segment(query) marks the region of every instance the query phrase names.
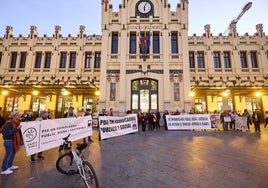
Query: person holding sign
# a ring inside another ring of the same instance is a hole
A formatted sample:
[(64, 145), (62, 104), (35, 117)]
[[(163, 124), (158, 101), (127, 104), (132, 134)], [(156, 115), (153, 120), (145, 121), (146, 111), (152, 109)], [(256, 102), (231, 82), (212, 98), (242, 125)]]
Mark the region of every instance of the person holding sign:
[[(84, 112), (84, 116), (91, 116), (92, 118), (92, 110), (90, 109), (86, 109), (85, 114)], [(94, 141), (92, 139), (91, 136), (88, 136), (88, 141), (89, 143)], [(83, 138), (83, 143), (86, 143), (86, 138)]]
[(250, 125), (252, 125), (252, 123), (250, 115), (247, 109), (244, 109), (244, 111), (242, 115), (242, 117), (247, 117), (247, 124), (248, 132), (250, 132)]
[(75, 113), (74, 112), (74, 107), (70, 106), (68, 110), (69, 111), (65, 113), (63, 117), (65, 118), (76, 117), (77, 117)]
[(224, 131), (228, 131), (228, 125), (231, 121), (231, 115), (227, 112), (229, 111), (224, 111), (223, 114), (223, 127)]
[(18, 111), (13, 111), (10, 115), (10, 119), (2, 126), (4, 126), (2, 130), (4, 143), (5, 151), (5, 155), (3, 159), (2, 166), (2, 170), (1, 174), (5, 174), (6, 175), (14, 173), (11, 171), (19, 168), (18, 166), (14, 166), (13, 163), (15, 156), (16, 152), (19, 150), (20, 146), (20, 127), (21, 129), (20, 120), (20, 115)]
[(265, 123), (264, 128), (266, 128), (268, 124), (268, 111), (266, 111), (265, 114)]
[[(36, 121), (40, 121), (48, 119), (48, 111), (44, 110), (42, 111), (40, 111), (39, 116), (40, 117), (36, 118)], [(37, 155), (37, 159), (40, 159), (41, 160), (45, 158), (42, 156), (42, 152), (39, 152)], [(31, 162), (35, 162), (35, 158), (36, 154), (32, 154), (31, 157)]]

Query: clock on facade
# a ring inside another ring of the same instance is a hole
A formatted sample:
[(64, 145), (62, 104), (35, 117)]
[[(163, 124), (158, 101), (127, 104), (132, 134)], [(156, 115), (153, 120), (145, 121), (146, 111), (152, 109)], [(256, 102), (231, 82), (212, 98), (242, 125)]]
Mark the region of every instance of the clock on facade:
[(147, 17), (152, 14), (153, 8), (153, 3), (152, 5), (151, 1), (147, 0), (140, 0), (137, 4), (136, 6), (137, 14), (138, 15), (142, 17)]

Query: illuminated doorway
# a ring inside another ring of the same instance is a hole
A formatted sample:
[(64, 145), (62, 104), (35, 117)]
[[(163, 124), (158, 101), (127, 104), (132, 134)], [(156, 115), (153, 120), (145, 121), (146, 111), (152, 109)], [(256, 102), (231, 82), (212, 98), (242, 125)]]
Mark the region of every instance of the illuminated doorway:
[(65, 112), (67, 112), (69, 107), (73, 106), (73, 98), (71, 97), (59, 97), (57, 103), (57, 108), (56, 115), (55, 113), (56, 118), (62, 118)]
[(158, 81), (153, 79), (141, 78), (143, 79), (138, 79), (132, 80), (131, 85), (131, 110), (135, 111), (140, 110), (143, 112), (148, 112), (148, 110), (158, 110)]

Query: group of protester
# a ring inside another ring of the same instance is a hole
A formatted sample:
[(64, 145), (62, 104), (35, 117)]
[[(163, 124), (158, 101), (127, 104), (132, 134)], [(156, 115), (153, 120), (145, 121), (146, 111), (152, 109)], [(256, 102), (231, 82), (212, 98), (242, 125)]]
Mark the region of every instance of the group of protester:
[[(51, 114), (49, 110), (44, 110), (40, 111), (38, 117), (34, 119), (34, 116), (31, 110), (25, 110), (21, 116), (19, 112), (20, 111), (14, 111), (6, 118), (3, 117), (2, 113), (2, 109), (0, 106), (0, 111), (1, 127), (0, 131), (3, 135), (4, 145), (5, 151), (5, 155), (3, 159), (2, 166), (2, 170), (1, 174), (7, 175), (11, 174), (20, 167), (13, 165), (14, 158), (16, 153), (19, 149), (22, 144), (22, 135), (20, 129), (21, 127), (20, 122), (34, 121), (40, 121), (48, 119), (51, 119)], [(66, 118), (77, 117), (75, 113), (74, 114), (74, 109), (73, 107), (69, 107), (68, 112), (65, 113), (63, 117)], [(37, 161), (36, 160), (36, 155), (39, 160), (45, 159), (44, 158), (41, 151), (39, 153), (31, 155), (30, 161), (33, 162)], [(85, 113), (82, 115), (87, 116), (92, 114), (92, 113), (91, 109), (86, 109)], [(88, 142), (92, 142), (90, 135), (88, 138)], [(86, 142), (86, 138), (84, 138), (82, 142)]]
[[(19, 150), (21, 144), (21, 133), (20, 129), (21, 127), (20, 122), (26, 121), (30, 121), (34, 120), (34, 116), (31, 110), (25, 110), (22, 115), (17, 111), (12, 112), (7, 119), (3, 118), (2, 113), (2, 109), (0, 106), (0, 119), (1, 127), (0, 131), (3, 135), (4, 143), (4, 147), (6, 152), (2, 164), (2, 170), (1, 174), (12, 174), (14, 169), (15, 170), (20, 167), (13, 165), (16, 152)], [(228, 132), (228, 129), (235, 129), (235, 120), (237, 116), (247, 117), (247, 124), (248, 132), (250, 129), (250, 125), (254, 124), (255, 132), (260, 132), (261, 114), (256, 109), (251, 116), (246, 108), (242, 114), (240, 114), (235, 111), (223, 111), (220, 116), (221, 121), (223, 125), (223, 130)], [(138, 109), (137, 114), (139, 129), (144, 132), (147, 128), (148, 131), (159, 130), (160, 128), (160, 119), (163, 118), (165, 130), (168, 130), (167, 126), (166, 115), (169, 115), (169, 112), (167, 110), (161, 115), (159, 111), (150, 110), (148, 113), (144, 113), (139, 110)], [(51, 113), (47, 110), (41, 110), (39, 114), (35, 121), (41, 121), (47, 119), (51, 119)], [(74, 112), (74, 107), (69, 107), (68, 111), (64, 114), (63, 118), (67, 118), (78, 117)], [(104, 108), (99, 114), (99, 116), (113, 116), (113, 110), (111, 107), (108, 113)], [(37, 154), (37, 159), (44, 159), (41, 151), (39, 153), (31, 155), (31, 162), (34, 162)], [(84, 113), (79, 115), (84, 116), (92, 115), (92, 109), (86, 109)], [(170, 113), (172, 115), (179, 115), (186, 114), (184, 110), (180, 111), (177, 111)], [(266, 128), (268, 124), (268, 111), (266, 111), (265, 116), (265, 123), (264, 128)], [(93, 142), (90, 135), (88, 138), (83, 138), (83, 142), (87, 142)], [(127, 114), (133, 113), (135, 112), (127, 111)], [(191, 111), (190, 114), (194, 114)]]
[[(255, 132), (260, 132), (260, 125), (262, 121), (262, 116), (260, 112), (261, 111), (256, 110), (251, 114), (249, 113), (247, 109), (246, 109), (241, 113), (237, 113), (237, 111), (234, 111), (226, 110), (221, 113), (220, 114), (220, 123), (222, 123), (223, 129), (225, 131), (232, 130), (236, 130), (235, 124), (235, 120), (237, 116), (244, 117), (246, 117), (247, 131), (250, 132), (250, 125), (254, 125)], [(187, 114), (184, 110), (181, 111), (177, 110), (173, 112), (169, 113), (166, 109), (162, 115), (157, 111), (150, 110), (148, 113), (143, 113), (139, 110), (138, 109), (137, 113), (139, 128), (140, 130), (144, 131), (149, 130), (147, 131), (151, 131), (155, 129), (160, 129), (160, 119), (163, 118), (164, 122), (164, 126), (165, 130), (168, 130), (167, 126), (166, 115), (182, 115)], [(268, 124), (268, 111), (266, 111), (265, 116), (265, 121), (264, 128), (266, 128)], [(188, 114), (193, 114), (195, 113), (191, 110)], [(214, 110), (214, 114), (219, 114), (219, 112), (215, 111)]]
[(160, 130), (160, 123), (161, 113), (160, 115), (159, 111), (154, 111), (152, 110), (147, 113), (143, 113), (139, 110), (137, 113), (138, 122), (138, 126), (143, 132), (146, 131), (146, 127), (148, 127), (148, 131), (159, 130)]
[[(250, 125), (254, 125), (255, 132), (259, 132), (260, 134), (260, 125), (263, 120), (262, 115), (260, 111), (256, 109), (252, 114), (251, 116), (246, 108), (242, 114), (238, 113), (235, 111), (224, 111), (221, 115), (221, 122), (223, 123), (223, 127), (224, 131), (228, 131), (228, 125), (230, 130), (231, 129), (236, 130), (235, 124), (235, 120), (237, 116), (246, 117), (247, 131), (250, 132)], [(265, 116), (265, 121), (264, 128), (266, 128), (268, 124), (268, 111), (266, 111)]]

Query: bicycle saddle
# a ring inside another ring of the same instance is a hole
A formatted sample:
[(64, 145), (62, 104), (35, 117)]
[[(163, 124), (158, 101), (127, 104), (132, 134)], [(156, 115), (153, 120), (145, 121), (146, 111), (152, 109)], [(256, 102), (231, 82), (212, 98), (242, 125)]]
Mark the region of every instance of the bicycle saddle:
[(77, 146), (77, 150), (81, 151), (87, 147), (87, 143), (82, 143), (84, 144), (78, 144)]

